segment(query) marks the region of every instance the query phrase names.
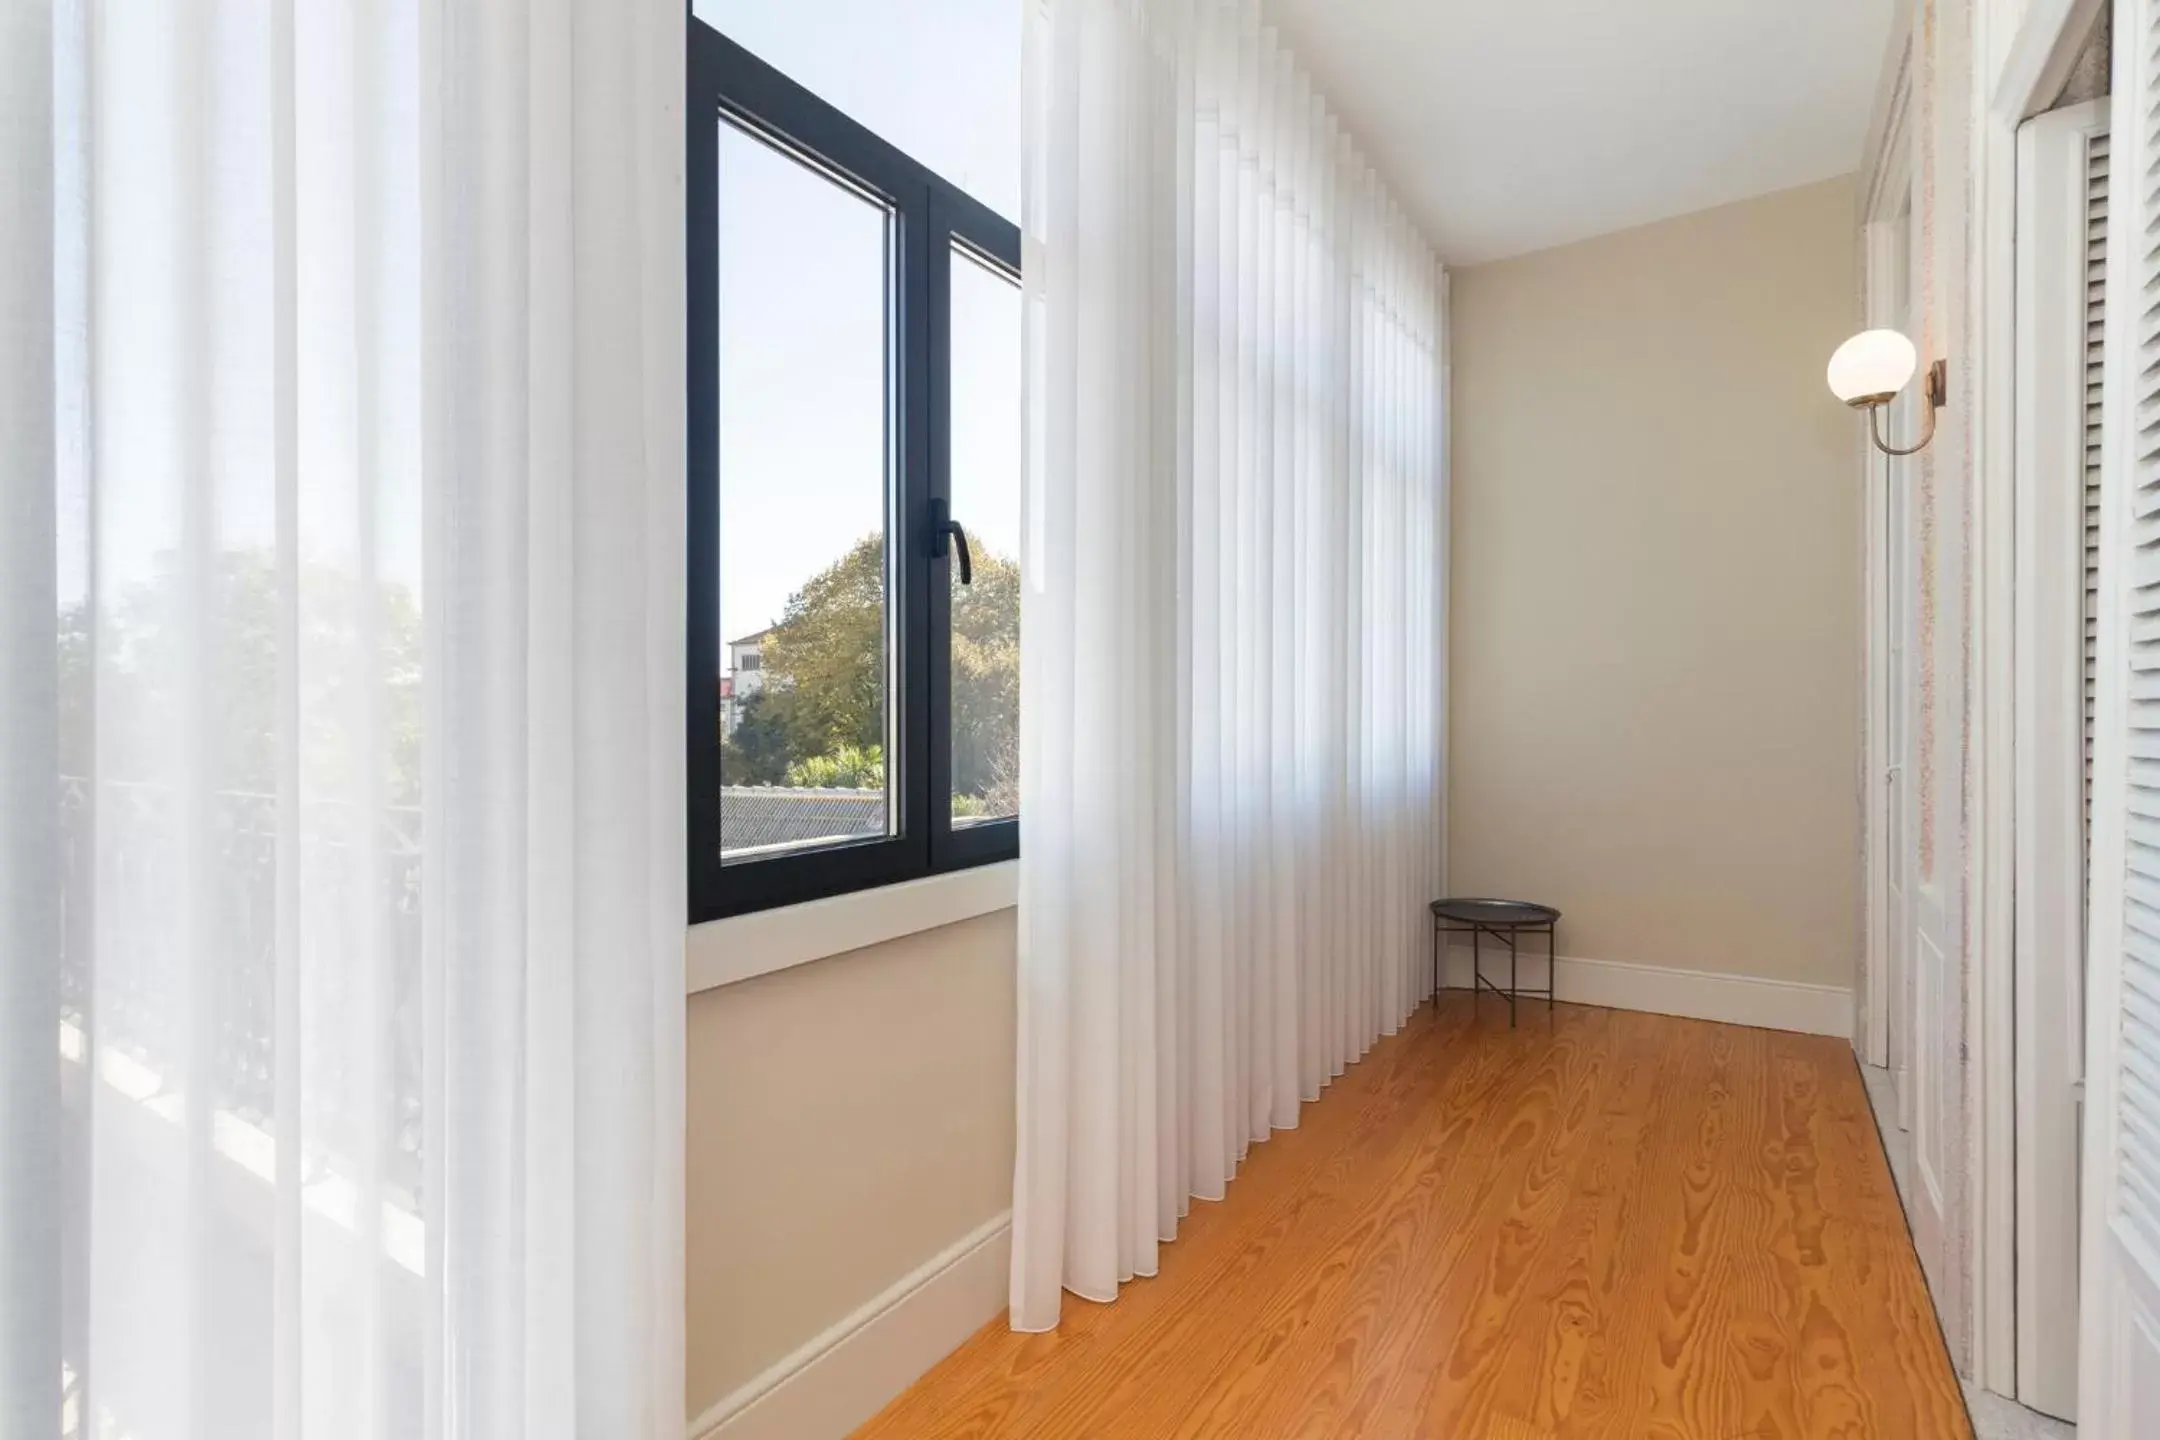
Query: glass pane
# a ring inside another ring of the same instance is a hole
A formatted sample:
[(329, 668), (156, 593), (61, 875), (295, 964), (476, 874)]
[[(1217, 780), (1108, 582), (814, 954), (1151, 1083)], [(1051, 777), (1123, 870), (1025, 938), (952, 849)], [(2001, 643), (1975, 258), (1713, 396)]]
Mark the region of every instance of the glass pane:
[(952, 513), (967, 532), (973, 554), (973, 585), (961, 586), (957, 564), (951, 568), (952, 600), (951, 675), (952, 817), (955, 827), (1018, 814), (1018, 795), (1022, 310), (1018, 284), (955, 245), (951, 270), (950, 466)]
[(1021, 175), (1021, 4), (1012, 0), (693, 0), (696, 16), (934, 171), (1009, 218), (1019, 215)]
[(885, 207), (724, 121), (719, 133), (719, 471), (723, 863), (889, 834), (890, 660), (887, 577), (890, 214)]

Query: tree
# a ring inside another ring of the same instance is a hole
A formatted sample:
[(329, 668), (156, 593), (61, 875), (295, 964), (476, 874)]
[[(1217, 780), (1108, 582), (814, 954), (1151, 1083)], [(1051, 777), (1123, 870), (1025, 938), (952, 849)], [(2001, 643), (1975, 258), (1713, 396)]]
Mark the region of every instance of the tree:
[(855, 544), (843, 557), (813, 577), (789, 599), (784, 615), (761, 649), (766, 678), (762, 697), (774, 710), (792, 745), (792, 759), (807, 759), (849, 746), (864, 750), (882, 744), (885, 737), (885, 545), (882, 535), (870, 535)]
[(1018, 770), (1020, 575), (1018, 563), (985, 550), (973, 563), (973, 585), (953, 588), (951, 657), (952, 784), (956, 795), (981, 797), (987, 814), (1017, 813)]
[[(200, 725), (210, 748), (213, 788), (260, 795), (277, 792), (281, 751), (279, 617), (289, 592), (297, 610), (301, 649), (293, 660), (302, 782), (313, 797), (356, 795), (367, 765), (383, 805), (412, 808), (420, 803), (422, 755), (422, 626), (418, 601), (402, 584), (364, 579), (336, 566), (305, 561), (282, 582), (275, 553), (266, 547), (217, 551), (199, 572), (183, 568), (175, 554), (160, 555), (146, 575), (103, 603), (94, 631), (88, 598), (65, 609), (58, 618), (65, 773), (88, 775), (94, 735), (96, 772), (106, 782), (155, 781), (183, 763), (178, 748), (191, 722)], [(372, 755), (353, 750), (362, 716), (373, 720)], [(199, 665), (207, 680), (197, 688), (181, 684), (181, 677)]]
[[(886, 724), (886, 547), (882, 534), (865, 537), (796, 592), (762, 647), (763, 687), (741, 705), (735, 731), (723, 744), (723, 773), (728, 784), (805, 784), (876, 785), (881, 777)], [(984, 813), (1009, 814), (1017, 810), (1020, 573), (1016, 562), (983, 550), (974, 561), (972, 585), (952, 589), (952, 702), (953, 790)]]
[(733, 733), (723, 739), (721, 764), (722, 784), (730, 786), (783, 784), (793, 753), (793, 743), (781, 707), (774, 706), (772, 692), (761, 690), (742, 701)]

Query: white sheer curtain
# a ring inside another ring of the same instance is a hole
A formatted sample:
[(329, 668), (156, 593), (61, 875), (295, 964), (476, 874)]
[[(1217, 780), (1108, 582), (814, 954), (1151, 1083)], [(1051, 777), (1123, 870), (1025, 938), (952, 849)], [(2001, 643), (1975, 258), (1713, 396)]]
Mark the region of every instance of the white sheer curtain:
[(1220, 1197), (1250, 1143), (1297, 1122), (1299, 1106), (1413, 1010), (1430, 988), (1424, 909), (1439, 875), (1444, 697), (1444, 276), (1429, 250), (1250, 0), (1031, 0), (1028, 16), (1028, 586), (1023, 628), (1023, 815), (1019, 1114), (1012, 1317), (1024, 1331), (1055, 1325), (1063, 1289), (1107, 1301), (1125, 1278), (1151, 1272), (1192, 1196)]
[(681, 1437), (683, 5), (552, 0), (222, 0), (146, 5), (34, 0), (0, 7), (0, 603), (0, 1140), (0, 1429), (12, 1437)]

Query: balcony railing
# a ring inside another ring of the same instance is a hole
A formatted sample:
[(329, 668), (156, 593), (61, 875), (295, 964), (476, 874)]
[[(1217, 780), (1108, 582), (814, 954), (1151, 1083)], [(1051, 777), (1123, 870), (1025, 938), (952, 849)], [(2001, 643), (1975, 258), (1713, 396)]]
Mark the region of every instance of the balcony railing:
[[(299, 1090), (312, 1152), (354, 1158), (373, 1145), (385, 1186), (419, 1202), (422, 1172), (421, 813), (416, 807), (384, 806), (370, 821), (345, 804), (310, 804), (300, 816), (289, 845), (281, 846), (278, 796), (237, 790), (185, 794), (171, 786), (120, 781), (92, 781), (63, 776), (60, 800), (64, 849), (62, 1019), (177, 1088), (207, 1059), (208, 1104), (272, 1132), (277, 1108), (281, 865), (292, 865), (297, 907), (290, 919), (289, 983), (304, 983)], [(381, 1028), (356, 1032), (354, 1018), (373, 1013)], [(372, 845), (355, 845), (363, 825), (373, 825)], [(190, 1001), (208, 996), (208, 1014)]]

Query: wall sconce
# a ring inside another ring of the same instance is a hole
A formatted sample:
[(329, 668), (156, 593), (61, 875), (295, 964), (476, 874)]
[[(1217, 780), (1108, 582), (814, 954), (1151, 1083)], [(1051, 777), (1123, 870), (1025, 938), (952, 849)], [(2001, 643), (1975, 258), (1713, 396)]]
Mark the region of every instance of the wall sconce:
[(1908, 456), (1926, 448), (1935, 431), (1935, 412), (1947, 402), (1947, 361), (1938, 359), (1928, 367), (1926, 386), (1926, 428), (1918, 442), (1907, 448), (1896, 448), (1885, 442), (1880, 429), (1881, 412), (1909, 382), (1917, 366), (1917, 353), (1911, 340), (1896, 330), (1874, 328), (1855, 335), (1838, 347), (1828, 365), (1827, 378), (1830, 390), (1850, 407), (1869, 410), (1871, 439), (1877, 447), (1890, 456)]

